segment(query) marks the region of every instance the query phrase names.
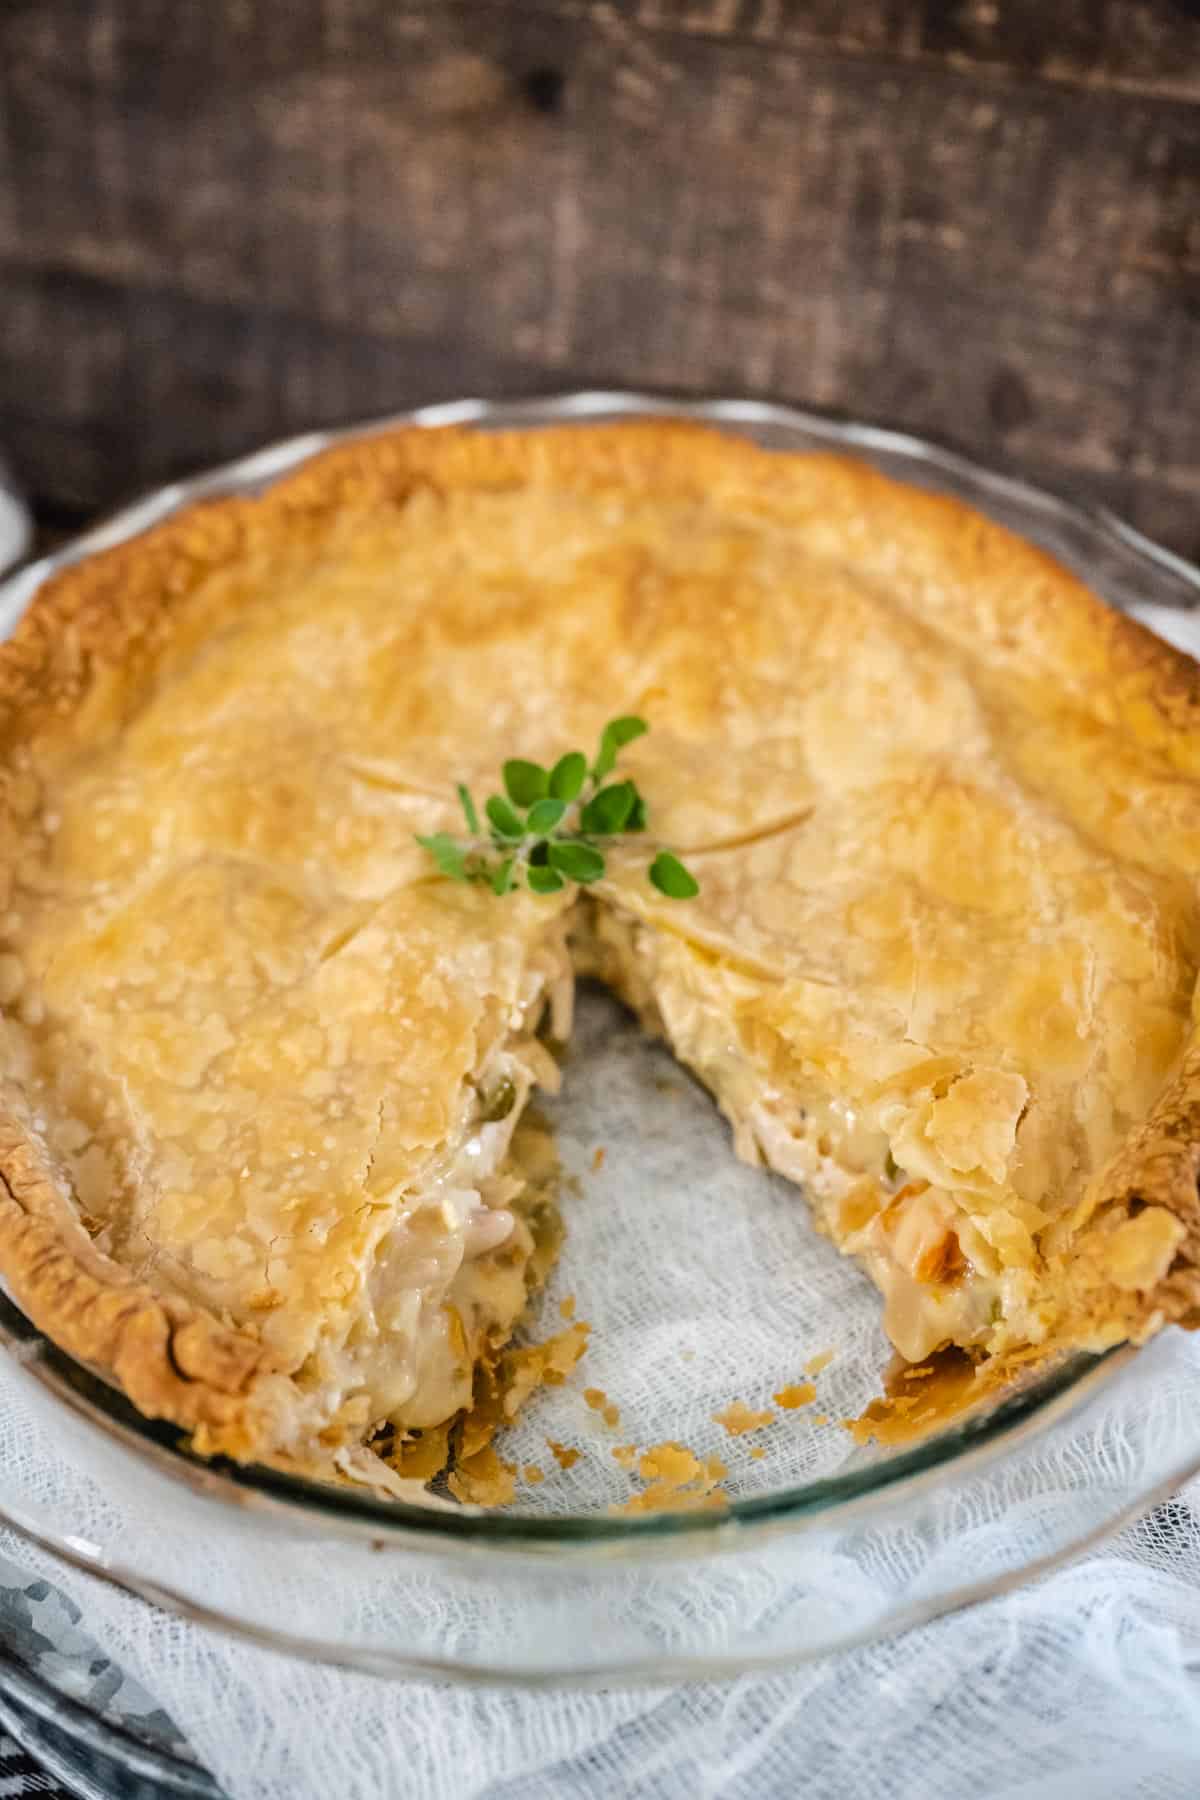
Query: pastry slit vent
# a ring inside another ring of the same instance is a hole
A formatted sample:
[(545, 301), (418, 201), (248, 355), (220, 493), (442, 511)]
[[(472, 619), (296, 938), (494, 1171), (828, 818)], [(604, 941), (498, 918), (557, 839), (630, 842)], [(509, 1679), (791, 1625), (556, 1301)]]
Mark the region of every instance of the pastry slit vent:
[(748, 847), (760, 843), (789, 831), (802, 824), (812, 815), (814, 807), (810, 804), (750, 829), (726, 836), (711, 838), (705, 837), (704, 841), (694, 846), (694, 850), (708, 853)]
[(320, 953), (320, 961), (325, 962), (330, 960), (351, 943), (363, 928), (365, 921), (357, 919), (346, 925), (325, 942)]
[(358, 758), (345, 758), (342, 763), (346, 771), (357, 782), (385, 793), (405, 794), (420, 797), (431, 793), (430, 789), (384, 763)]

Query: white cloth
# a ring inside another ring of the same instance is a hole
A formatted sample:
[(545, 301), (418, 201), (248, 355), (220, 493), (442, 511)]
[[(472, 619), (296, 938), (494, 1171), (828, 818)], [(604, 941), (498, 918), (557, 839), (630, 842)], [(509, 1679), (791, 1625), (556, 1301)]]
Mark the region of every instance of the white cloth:
[[(1032, 1587), (910, 1633), (791, 1673), (656, 1690), (541, 1693), (384, 1681), (293, 1661), (186, 1623), (65, 1569), (1, 1532), (0, 1552), (54, 1582), (81, 1604), (89, 1629), (110, 1656), (161, 1702), (233, 1800), (561, 1800), (570, 1796), (628, 1795), (643, 1800), (752, 1800), (800, 1794), (819, 1800), (985, 1800), (1192, 1800), (1200, 1788), (1200, 1483), (1109, 1546)], [(0, 1359), (0, 1491), (49, 1496), (83, 1535), (108, 1535), (120, 1487), (65, 1450), (46, 1405), (30, 1406), (27, 1385)], [(1002, 1533), (1041, 1541), (1045, 1515), (1014, 1492), (1007, 1510), (980, 1527), (970, 1552), (982, 1568)], [(170, 1550), (180, 1567), (203, 1568), (213, 1546), (182, 1536)], [(129, 1505), (130, 1530), (146, 1536), (156, 1530), (154, 1510)], [(1200, 1367), (1200, 1340), (1185, 1352)]]
[[(80, 1604), (89, 1630), (110, 1656), (161, 1701), (233, 1800), (563, 1800), (564, 1796), (630, 1795), (642, 1800), (754, 1799), (801, 1794), (820, 1800), (960, 1800), (966, 1795), (1008, 1800), (1192, 1800), (1200, 1788), (1200, 1483), (1104, 1549), (1035, 1586), (891, 1640), (791, 1673), (661, 1690), (545, 1693), (383, 1681), (294, 1661), (192, 1626), (63, 1568), (0, 1532), (0, 1552), (54, 1581)], [(0, 1363), (0, 1466), (35, 1465), (70, 1483), (84, 1523), (107, 1505), (101, 1483), (78, 1468), (65, 1470), (40, 1408), (30, 1411), (6, 1364)], [(184, 1542), (180, 1559), (202, 1553)]]

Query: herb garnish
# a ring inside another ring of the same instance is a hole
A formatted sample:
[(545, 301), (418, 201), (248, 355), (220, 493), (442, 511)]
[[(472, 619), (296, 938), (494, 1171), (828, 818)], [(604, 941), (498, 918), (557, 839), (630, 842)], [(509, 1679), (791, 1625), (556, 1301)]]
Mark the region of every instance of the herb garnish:
[[(601, 844), (646, 830), (647, 813), (644, 799), (633, 780), (608, 781), (621, 749), (650, 729), (642, 718), (626, 715), (606, 724), (595, 761), (589, 766), (583, 751), (568, 751), (549, 769), (529, 760), (509, 759), (502, 767), (504, 794), (492, 794), (484, 804), (485, 828), (469, 790), (460, 782), (456, 790), (470, 836), (463, 840), (445, 832), (416, 837), (444, 875), (457, 881), (486, 882), (498, 896), (521, 884), (542, 895), (560, 890), (568, 880), (587, 886), (606, 873), (606, 859)], [(700, 890), (697, 881), (671, 851), (659, 848), (648, 868), (649, 881), (664, 895), (677, 899), (691, 898)]]

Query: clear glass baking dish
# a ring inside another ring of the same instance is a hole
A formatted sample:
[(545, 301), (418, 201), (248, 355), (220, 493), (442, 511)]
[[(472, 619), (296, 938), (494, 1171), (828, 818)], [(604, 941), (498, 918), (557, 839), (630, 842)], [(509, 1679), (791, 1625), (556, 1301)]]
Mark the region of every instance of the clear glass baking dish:
[[(1200, 1469), (1200, 1360), (1182, 1333), (1053, 1368), (1027, 1388), (910, 1446), (859, 1445), (842, 1426), (877, 1392), (887, 1359), (874, 1289), (812, 1232), (793, 1188), (734, 1164), (712, 1104), (599, 993), (584, 996), (576, 1056), (604, 1078), (571, 1081), (549, 1111), (577, 1193), (565, 1203), (568, 1243), (534, 1325), (535, 1337), (558, 1327), (568, 1293), (595, 1327), (586, 1362), (565, 1387), (536, 1396), (506, 1450), (531, 1476), (504, 1510), (409, 1505), (190, 1456), (171, 1427), (143, 1419), (106, 1383), (59, 1352), (7, 1301), (0, 1302), (5, 1420), (39, 1456), (0, 1457), (0, 1521), (54, 1559), (188, 1617), (300, 1656), (381, 1674), (537, 1684), (669, 1680), (796, 1663), (894, 1632), (1030, 1579), (1114, 1530)], [(1074, 506), (908, 434), (753, 401), (682, 401), (627, 393), (585, 393), (508, 404), (468, 400), (403, 416), (419, 426), (471, 423), (483, 430), (657, 414), (689, 415), (778, 448), (850, 450), (903, 479), (958, 495), (1053, 551), (1112, 602), (1178, 628), (1200, 599), (1200, 575), (1105, 512)], [(47, 575), (204, 497), (255, 491), (348, 433), (312, 433), (151, 495), (0, 588), (0, 628), (8, 631)], [(721, 1510), (630, 1513), (620, 1507), (640, 1489), (617, 1452), (633, 1437), (638, 1446), (675, 1438), (727, 1465)], [(739, 1347), (763, 1320), (782, 1347), (775, 1380), (795, 1382), (816, 1351), (835, 1352), (808, 1406), (775, 1413), (770, 1426), (731, 1437), (713, 1416), (731, 1398), (763, 1405), (763, 1370), (739, 1364)], [(635, 1317), (620, 1316), (604, 1283), (588, 1295), (588, 1272), (605, 1259), (661, 1256), (664, 1238), (679, 1249)], [(705, 1284), (734, 1255), (754, 1263), (746, 1308), (722, 1330), (705, 1311)], [(643, 1395), (637, 1372), (668, 1344), (671, 1377)], [(584, 1446), (569, 1471), (548, 1452), (548, 1438)], [(602, 1407), (620, 1402), (620, 1420), (607, 1425)], [(79, 1472), (93, 1485), (81, 1511)]]

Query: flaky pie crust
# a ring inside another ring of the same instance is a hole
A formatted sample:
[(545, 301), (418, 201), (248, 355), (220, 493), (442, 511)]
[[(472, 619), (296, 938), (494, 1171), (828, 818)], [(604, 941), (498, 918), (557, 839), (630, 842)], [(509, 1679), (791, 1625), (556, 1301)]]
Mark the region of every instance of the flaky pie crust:
[[(176, 649), (224, 623), (218, 616), (191, 619), (188, 601), (216, 573), (244, 564), (269, 571), (274, 553), (317, 555), (339, 515), (396, 512), (429, 496), (550, 490), (620, 503), (623, 495), (721, 514), (754, 532), (786, 533), (857, 570), (868, 587), (899, 579), (918, 597), (930, 628), (984, 668), (1000, 705), (1012, 683), (1052, 684), (1085, 718), (1185, 784), (1200, 780), (1200, 671), (1193, 662), (1106, 606), (1047, 556), (955, 501), (902, 487), (854, 460), (829, 455), (782, 456), (707, 430), (666, 422), (496, 434), (405, 429), (367, 437), (322, 454), (257, 498), (228, 498), (193, 506), (143, 535), (68, 568), (46, 583), (0, 656), (0, 879), (9, 883), (30, 830), (27, 756), (54, 757), (56, 742), (83, 730), (95, 695), (117, 693), (106, 718), (132, 707)], [(187, 1429), (200, 1450), (248, 1457), (269, 1448), (287, 1378), (253, 1329), (229, 1324), (193, 1301), (147, 1283), (97, 1249), (50, 1167), (29, 1118), (16, 1102), (0, 1118), (0, 1269), (22, 1309), (66, 1350), (115, 1378), (141, 1410)], [(1076, 1233), (1056, 1275), (1063, 1297), (1059, 1341), (1096, 1345), (1144, 1335), (1166, 1321), (1200, 1323), (1200, 1041), (1193, 1032), (1159, 1094), (1081, 1205)], [(1169, 1221), (1167, 1265), (1146, 1282), (1147, 1259), (1128, 1231), (1149, 1210)], [(720, 627), (700, 610), (718, 601), (699, 591), (692, 614), (663, 628), (695, 636)], [(230, 585), (226, 604), (235, 609), (263, 604), (267, 594)], [(599, 658), (607, 654), (612, 620), (597, 622)], [(1194, 879), (1181, 867), (1179, 880), (1194, 897)], [(647, 574), (633, 559), (631, 588)]]

